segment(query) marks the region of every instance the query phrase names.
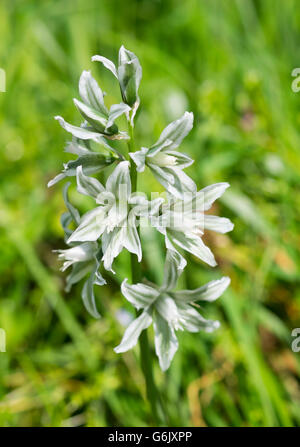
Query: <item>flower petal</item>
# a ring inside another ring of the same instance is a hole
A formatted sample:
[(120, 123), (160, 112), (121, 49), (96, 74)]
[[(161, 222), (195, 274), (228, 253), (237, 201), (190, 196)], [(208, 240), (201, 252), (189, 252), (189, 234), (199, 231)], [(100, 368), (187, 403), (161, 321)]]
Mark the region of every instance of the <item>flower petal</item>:
[(97, 250), (97, 244), (94, 242), (84, 242), (68, 249), (61, 250), (57, 250), (58, 254), (59, 252), (58, 258), (62, 260), (66, 260), (74, 262), (80, 262), (85, 261), (92, 260)]
[(68, 192), (69, 186), (72, 184), (69, 182), (67, 182), (63, 190), (63, 195), (64, 201), (69, 212), (70, 216), (74, 222), (74, 223), (78, 225), (80, 221), (80, 215), (77, 209), (69, 202), (68, 196)]
[(89, 144), (89, 140), (80, 140), (79, 138), (73, 137), (72, 136), (72, 141), (67, 142), (64, 151), (68, 153), (74, 154), (79, 156), (86, 155), (93, 153), (90, 148)]
[(162, 318), (164, 318), (168, 323), (170, 325), (177, 330), (178, 329), (180, 328), (180, 319), (177, 307), (175, 302), (171, 296), (167, 293), (161, 293), (155, 302), (155, 308)]
[(211, 281), (203, 286), (199, 288), (192, 290), (183, 290), (172, 293), (173, 298), (177, 301), (186, 302), (207, 301), (211, 302), (214, 301), (220, 297), (230, 284), (230, 277), (223, 277), (222, 279), (216, 280)]
[(109, 114), (107, 123), (106, 128), (108, 128), (113, 125), (114, 121), (120, 116), (124, 113), (129, 113), (130, 109), (131, 110), (129, 106), (127, 104), (121, 103), (120, 104), (116, 104), (112, 105), (109, 111)]
[(210, 249), (204, 244), (200, 236), (192, 232), (186, 233), (181, 232), (175, 230), (167, 229), (167, 235), (172, 244), (175, 244), (197, 257), (211, 266), (216, 266), (217, 264), (215, 260), (214, 256)]
[(167, 254), (164, 269), (164, 280), (162, 285), (161, 290), (167, 291), (172, 290), (176, 286), (178, 279), (182, 272), (186, 264), (186, 260), (182, 257), (178, 251), (172, 247), (167, 250)]
[(68, 132), (80, 139), (86, 140), (87, 139), (93, 139), (93, 137), (97, 137), (99, 134), (84, 127), (80, 127), (72, 125), (64, 120), (61, 116), (55, 116), (55, 119), (58, 120), (59, 124)]
[(128, 201), (129, 204), (133, 205), (131, 212), (132, 213), (136, 216), (144, 217), (148, 217), (157, 215), (159, 211), (161, 206), (164, 202), (164, 198), (158, 198), (151, 200), (153, 201), (149, 201), (142, 195), (137, 193), (133, 193), (135, 194), (132, 194)]
[(116, 158), (96, 153), (90, 153), (80, 156), (76, 160), (72, 160), (65, 164), (63, 172), (57, 176), (50, 182), (49, 181), (48, 186), (51, 186), (64, 178), (68, 177), (75, 176), (77, 167), (82, 166), (84, 174), (89, 175), (97, 173), (114, 162)]
[(92, 140), (104, 146), (107, 150), (117, 153), (120, 157), (120, 153), (106, 142), (105, 138), (93, 129), (85, 126), (75, 126), (67, 122), (60, 116), (56, 116), (55, 118), (64, 129), (65, 130), (70, 133), (75, 137), (82, 140)]
[(187, 155), (183, 153), (175, 151), (171, 151), (167, 149), (166, 151), (161, 151), (169, 156), (174, 157), (176, 161), (175, 162), (175, 167), (177, 167), (181, 169), (188, 167), (194, 163), (194, 160)]
[(152, 154), (156, 153), (164, 147), (167, 140), (169, 141), (168, 146), (168, 150), (171, 150), (177, 148), (188, 133), (189, 133), (193, 126), (193, 113), (185, 112), (183, 116), (177, 120), (169, 124), (163, 131), (160, 136), (158, 140), (155, 144), (151, 146), (150, 151)]
[(107, 129), (107, 120), (108, 116), (98, 111), (78, 100), (74, 97), (73, 101), (78, 110), (86, 121), (97, 131), (102, 134), (106, 134), (110, 135), (119, 132), (115, 125), (113, 129)]
[(78, 166), (77, 171), (76, 169), (77, 185), (77, 191), (82, 194), (89, 196), (90, 196), (96, 199), (98, 195), (104, 191), (105, 191), (105, 189), (101, 183), (95, 178), (84, 175), (83, 171), (82, 166)]
[(117, 166), (112, 173), (108, 178), (106, 184), (106, 190), (111, 192), (118, 198), (123, 198), (124, 200), (130, 196), (131, 192), (131, 183), (129, 169), (129, 161), (121, 161)]
[(79, 83), (79, 93), (81, 98), (83, 102), (91, 107), (96, 110), (99, 110), (103, 115), (108, 115), (108, 111), (104, 103), (104, 97), (103, 93), (96, 80), (92, 76), (90, 71), (83, 71), (80, 78)]
[(141, 262), (142, 256), (142, 252), (140, 238), (137, 230), (136, 223), (136, 217), (133, 211), (134, 210), (131, 210), (127, 220), (126, 230), (123, 243), (124, 247), (125, 248), (130, 252), (137, 255), (138, 258), (138, 262)]
[(106, 68), (110, 70), (117, 79), (117, 71), (114, 63), (110, 60), (109, 59), (99, 55), (95, 55), (90, 59), (93, 61), (97, 61), (102, 63), (105, 67)]
[(102, 207), (98, 207), (83, 215), (81, 219), (80, 224), (76, 230), (72, 234), (69, 238), (67, 242), (68, 243), (76, 241), (76, 242), (95, 241), (98, 239), (105, 229), (105, 212)]
[(154, 319), (155, 343), (155, 350), (158, 357), (160, 366), (163, 371), (166, 371), (169, 367), (174, 356), (178, 348), (178, 342), (173, 328), (169, 326), (165, 319), (163, 318), (157, 313)]
[(119, 255), (123, 248), (124, 238), (124, 232), (126, 231), (126, 227), (123, 226), (114, 228), (111, 232), (104, 231), (102, 238), (103, 261), (105, 269), (114, 273), (116, 273), (112, 269), (112, 264), (115, 258)]
[(199, 197), (201, 199), (199, 200), (203, 202), (203, 210), (205, 211), (211, 208), (211, 207), (215, 200), (216, 200), (222, 196), (226, 189), (230, 186), (229, 183), (224, 182), (222, 183), (218, 183), (210, 185), (200, 190), (197, 194), (197, 201)]
[(78, 282), (82, 279), (91, 271), (93, 267), (93, 263), (89, 261), (87, 262), (83, 262), (77, 263), (72, 265), (72, 269), (71, 273), (67, 276), (66, 281), (66, 285), (65, 290), (66, 292), (70, 292), (72, 285)]
[(147, 163), (157, 180), (164, 186), (169, 193), (179, 198), (183, 198), (185, 194), (195, 194), (197, 190), (196, 185), (193, 180), (178, 167), (159, 167), (155, 165)]
[(233, 230), (234, 226), (234, 224), (227, 218), (210, 215), (204, 215), (204, 229), (211, 230), (219, 233), (223, 233), (223, 234)]
[(85, 307), (88, 312), (95, 318), (100, 318), (100, 315), (97, 309), (95, 300), (94, 289), (94, 281), (97, 268), (97, 264), (86, 282), (84, 284), (82, 291), (82, 299)]
[(185, 303), (177, 303), (178, 309), (180, 313), (181, 319), (182, 324), (183, 328), (190, 332), (198, 332), (203, 329), (206, 332), (212, 332), (216, 329), (220, 327), (219, 321), (215, 320), (208, 320), (202, 317), (197, 310), (190, 305)]
[(125, 352), (132, 348), (136, 345), (141, 332), (149, 327), (152, 321), (152, 317), (147, 310), (143, 310), (145, 311), (131, 323), (127, 328), (125, 332), (121, 342), (114, 350), (116, 353), (120, 353)]
[(140, 151), (133, 152), (129, 153), (130, 156), (135, 163), (137, 167), (138, 168), (136, 168), (138, 172), (143, 172), (145, 168), (146, 159), (146, 155), (149, 149), (142, 147)]
[(127, 282), (127, 278), (122, 282), (121, 289), (122, 293), (127, 300), (138, 309), (148, 307), (156, 300), (159, 295), (159, 291), (156, 289), (148, 285), (140, 283), (129, 285)]

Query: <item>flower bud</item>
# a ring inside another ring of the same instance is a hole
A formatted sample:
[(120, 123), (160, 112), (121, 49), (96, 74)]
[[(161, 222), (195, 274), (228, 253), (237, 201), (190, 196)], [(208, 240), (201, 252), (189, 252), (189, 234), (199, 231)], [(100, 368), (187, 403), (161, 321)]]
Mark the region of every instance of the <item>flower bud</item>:
[(135, 54), (124, 48), (122, 45), (119, 52), (118, 77), (123, 101), (131, 107), (135, 105), (138, 106), (139, 102), (138, 90), (142, 75), (142, 69), (138, 59)]

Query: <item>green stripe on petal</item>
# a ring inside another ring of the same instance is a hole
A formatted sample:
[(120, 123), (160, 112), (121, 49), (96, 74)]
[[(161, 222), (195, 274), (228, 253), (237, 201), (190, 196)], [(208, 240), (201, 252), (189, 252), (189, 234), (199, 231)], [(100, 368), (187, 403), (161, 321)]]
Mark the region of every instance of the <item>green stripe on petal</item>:
[(177, 292), (173, 292), (172, 295), (175, 301), (186, 302), (207, 301), (211, 302), (214, 301), (220, 297), (230, 284), (230, 277), (223, 277), (222, 279), (216, 280), (211, 281), (203, 286), (193, 290), (182, 290)]
[(161, 317), (157, 312), (154, 318), (155, 344), (155, 350), (158, 357), (160, 366), (163, 371), (166, 371), (169, 367), (174, 356), (178, 348), (178, 342), (173, 328), (169, 326), (165, 319)]
[(122, 293), (127, 300), (138, 309), (143, 308), (149, 307), (158, 298), (159, 294), (158, 290), (150, 286), (145, 284), (139, 283), (132, 285), (128, 284), (126, 278), (121, 285), (121, 289)]

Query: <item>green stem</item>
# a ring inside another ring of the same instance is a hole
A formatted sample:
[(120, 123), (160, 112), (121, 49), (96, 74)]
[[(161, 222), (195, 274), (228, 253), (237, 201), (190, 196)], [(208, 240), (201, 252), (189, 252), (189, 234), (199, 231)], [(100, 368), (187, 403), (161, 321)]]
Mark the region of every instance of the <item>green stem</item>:
[[(164, 420), (163, 412), (159, 394), (154, 380), (152, 359), (152, 355), (149, 343), (147, 330), (145, 328), (142, 332), (139, 338), (140, 354), (141, 367), (145, 378), (146, 388), (146, 394), (151, 406), (153, 419), (155, 423), (159, 423)], [(132, 282), (135, 283), (140, 282), (142, 278), (140, 262), (139, 264), (136, 254), (131, 254), (131, 270)], [(137, 173), (135, 164), (131, 162), (130, 174), (133, 194), (137, 191)], [(135, 152), (134, 142), (133, 129), (129, 121), (128, 126), (130, 140), (128, 140), (128, 152)], [(137, 229), (139, 233), (139, 228), (137, 228)], [(141, 314), (137, 312), (138, 315)]]

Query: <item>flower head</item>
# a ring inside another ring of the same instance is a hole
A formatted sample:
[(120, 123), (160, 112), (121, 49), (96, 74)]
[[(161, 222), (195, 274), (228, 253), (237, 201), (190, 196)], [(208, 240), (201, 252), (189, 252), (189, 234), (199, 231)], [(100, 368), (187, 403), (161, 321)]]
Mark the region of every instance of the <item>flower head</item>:
[(230, 283), (230, 279), (226, 277), (216, 281), (212, 281), (197, 289), (193, 290), (172, 291), (176, 285), (178, 278), (182, 271), (182, 260), (174, 250), (168, 250), (165, 266), (165, 274), (163, 286), (159, 287), (153, 284), (145, 284), (141, 283), (130, 285), (124, 280), (121, 287), (121, 290), (126, 299), (138, 309), (142, 311), (138, 317), (129, 325), (125, 332), (122, 340), (119, 346), (115, 348), (116, 353), (124, 352), (135, 346), (142, 331), (148, 327), (153, 321), (155, 336), (155, 348), (162, 370), (166, 370), (170, 365), (172, 359), (178, 348), (178, 341), (176, 337), (175, 331), (180, 330), (186, 330), (190, 332), (196, 332), (203, 330), (207, 332), (211, 332), (219, 327), (219, 322), (205, 319), (198, 311), (194, 304), (198, 301), (214, 301), (223, 293)]
[(121, 114), (130, 112), (130, 107), (126, 104), (122, 103), (112, 105), (109, 110), (105, 105), (104, 100), (104, 95), (98, 84), (89, 71), (83, 71), (79, 81), (79, 92), (81, 100), (74, 98), (73, 102), (84, 119), (81, 127), (75, 126), (68, 123), (60, 116), (55, 117), (64, 129), (69, 132), (74, 136), (83, 140), (92, 140), (105, 145), (104, 137), (110, 139), (118, 139), (127, 138), (127, 134), (123, 132), (119, 132), (115, 121)]
[(191, 165), (193, 161), (190, 157), (174, 150), (180, 145), (185, 136), (189, 133), (193, 126), (193, 114), (185, 112), (183, 116), (177, 120), (169, 124), (162, 132), (157, 142), (149, 148), (142, 147), (141, 150), (130, 154), (137, 167), (137, 172), (143, 172), (146, 166), (148, 166), (156, 178), (166, 189), (172, 195), (182, 198), (185, 193), (196, 193), (196, 186), (192, 179), (183, 172), (183, 169)]
[(199, 191), (195, 194), (186, 194), (184, 199), (170, 197), (167, 203), (162, 206), (162, 211), (159, 217), (154, 216), (152, 220), (153, 225), (165, 236), (166, 247), (173, 250), (179, 247), (187, 251), (212, 266), (217, 265), (212, 251), (204, 244), (202, 238), (205, 230), (210, 230), (222, 233), (230, 232), (234, 226), (232, 222), (226, 218), (205, 214), (211, 207), (215, 200), (219, 198), (225, 191), (229, 187), (229, 183), (218, 183), (209, 186)]
[(125, 248), (132, 253), (135, 253), (140, 261), (142, 256), (140, 240), (137, 229), (137, 217), (144, 217), (156, 215), (163, 199), (157, 199), (150, 202), (142, 195), (131, 194), (131, 183), (129, 171), (129, 162), (124, 161), (119, 164), (108, 178), (105, 187), (96, 179), (84, 175), (81, 167), (77, 167), (77, 188), (80, 193), (91, 196), (95, 199), (98, 206), (84, 215), (81, 219), (78, 227), (72, 234), (67, 242), (75, 242), (96, 241), (101, 237), (102, 243), (104, 268), (111, 271), (113, 259)]

